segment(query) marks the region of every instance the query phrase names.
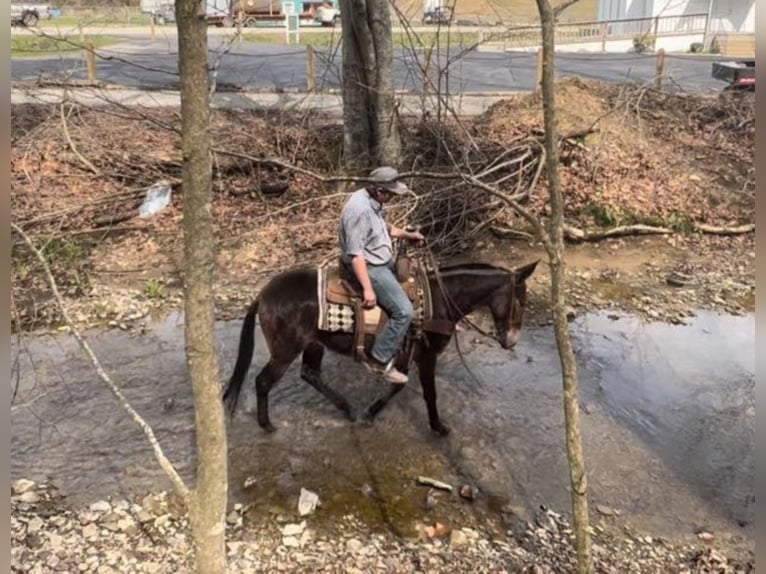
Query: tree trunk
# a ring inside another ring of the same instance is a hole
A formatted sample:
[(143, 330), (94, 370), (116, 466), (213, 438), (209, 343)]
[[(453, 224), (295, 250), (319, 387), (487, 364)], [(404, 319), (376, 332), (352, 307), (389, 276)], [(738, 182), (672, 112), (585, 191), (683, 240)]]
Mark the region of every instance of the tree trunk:
[(563, 203), (558, 170), (559, 159), (558, 150), (558, 139), (555, 114), (555, 80), (554, 55), (555, 13), (548, 0), (537, 0), (542, 27), (542, 44), (543, 54), (542, 87), (546, 161), (546, 170), (550, 193), (551, 213), (548, 231), (553, 249), (549, 254), (551, 270), (551, 294), (554, 328), (562, 369), (567, 454), (569, 463), (573, 522), (576, 540), (578, 572), (584, 574), (592, 572), (590, 549), (589, 518), (587, 495), (587, 477), (581, 440), (579, 409), (578, 374), (566, 313), (565, 287), (566, 281), (565, 273)]
[(214, 299), (213, 294), (214, 254), (211, 179), (212, 175), (207, 38), (207, 25), (204, 18), (204, 5), (197, 0), (176, 0), (179, 53), (179, 68), (181, 79), (183, 221), (185, 244), (185, 332), (186, 354), (195, 403), (197, 458), (196, 486), (190, 500), (189, 513), (194, 539), (198, 572), (206, 574), (224, 574), (226, 570), (225, 537), (225, 519), (227, 500), (227, 442), (223, 407), (220, 395), (219, 375), (214, 335)]
[(343, 57), (343, 86), (344, 152), (346, 167), (352, 172), (363, 171), (375, 166), (386, 164), (396, 166), (400, 158), (400, 143), (396, 116), (394, 92), (393, 45), (391, 31), (391, 19), (387, 0), (341, 0), (340, 4), (343, 35), (342, 59)]

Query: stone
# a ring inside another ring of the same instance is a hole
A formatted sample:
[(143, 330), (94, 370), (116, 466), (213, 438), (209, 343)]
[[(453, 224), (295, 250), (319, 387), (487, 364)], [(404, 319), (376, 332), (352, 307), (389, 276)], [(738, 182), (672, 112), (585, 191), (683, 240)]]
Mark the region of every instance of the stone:
[(98, 535), (99, 531), (98, 527), (94, 523), (89, 523), (82, 528), (82, 534), (83, 538), (88, 539), (96, 537)]
[(104, 513), (112, 510), (111, 505), (106, 501), (101, 500), (90, 505), (89, 507), (91, 511)]
[(355, 538), (350, 538), (346, 543), (346, 550), (351, 553), (357, 553), (361, 551), (363, 547), (363, 543)]
[(287, 524), (283, 527), (282, 532), (282, 536), (298, 536), (304, 531), (306, 524), (305, 520), (299, 524)]
[(22, 493), (19, 497), (19, 501), (30, 504), (34, 504), (40, 501), (40, 497), (35, 491), (29, 490)]
[(300, 543), (299, 539), (294, 536), (287, 536), (282, 539), (282, 545), (286, 547), (300, 547)]
[(298, 504), (298, 509), (300, 516), (306, 516), (314, 513), (319, 502), (319, 498), (317, 494), (308, 490), (301, 488)]
[(451, 532), (449, 546), (454, 549), (459, 549), (463, 548), (467, 546), (469, 541), (468, 536), (461, 530), (456, 529)]
[(39, 532), (43, 528), (44, 524), (41, 518), (34, 516), (29, 522), (27, 526), (27, 534), (33, 534)]
[(35, 482), (27, 479), (22, 478), (14, 482), (12, 486), (12, 493), (15, 495), (20, 495), (30, 491), (35, 488)]
[(598, 504), (597, 506), (596, 504), (596, 510), (601, 514), (607, 516), (611, 516), (615, 515), (615, 510), (605, 505)]

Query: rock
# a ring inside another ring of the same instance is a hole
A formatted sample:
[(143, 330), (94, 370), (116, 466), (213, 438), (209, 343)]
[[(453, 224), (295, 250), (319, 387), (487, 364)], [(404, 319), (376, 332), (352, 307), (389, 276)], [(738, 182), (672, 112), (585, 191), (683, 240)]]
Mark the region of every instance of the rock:
[(607, 516), (613, 516), (616, 514), (614, 510), (608, 506), (599, 504), (600, 505), (596, 505), (596, 510), (601, 514)]
[(107, 502), (102, 500), (94, 503), (89, 506), (90, 510), (94, 512), (106, 513), (112, 510), (111, 505)]
[(24, 541), (26, 546), (31, 549), (36, 549), (41, 548), (45, 545), (45, 540), (38, 534), (31, 534), (26, 537)]
[(137, 526), (135, 522), (132, 518), (127, 517), (118, 521), (117, 524), (118, 530), (127, 534), (135, 534), (137, 531)]
[(89, 523), (82, 528), (82, 534), (83, 538), (88, 539), (94, 538), (98, 535), (99, 531), (98, 527), (94, 523)]
[(142, 509), (136, 515), (136, 519), (137, 519), (139, 523), (147, 523), (152, 521), (153, 520), (153, 516), (148, 512), (147, 511)]
[(30, 491), (35, 488), (35, 482), (27, 479), (19, 479), (13, 483), (12, 488), (12, 494), (17, 495), (21, 495)]
[(27, 525), (27, 534), (33, 534), (39, 532), (43, 528), (44, 524), (41, 518), (36, 516), (31, 519)]
[(351, 553), (355, 554), (361, 551), (363, 547), (363, 543), (355, 538), (350, 538), (346, 543), (346, 550)]
[(465, 527), (460, 530), (466, 535), (466, 537), (470, 540), (478, 540), (480, 536), (478, 532), (476, 530), (469, 528)]
[(318, 495), (304, 488), (301, 488), (298, 504), (299, 516), (305, 516), (313, 514), (319, 502)]
[(287, 536), (282, 539), (282, 545), (286, 547), (300, 547), (300, 543), (299, 539), (294, 536)]
[(467, 546), (469, 541), (465, 533), (461, 530), (456, 529), (451, 532), (449, 544), (451, 548), (458, 549), (463, 548)]
[(304, 531), (306, 524), (305, 520), (299, 524), (286, 524), (283, 528), (281, 532), (282, 536), (298, 536)]
[(438, 500), (436, 495), (436, 491), (432, 488), (429, 488), (425, 495), (424, 506), (426, 510), (431, 510), (437, 506)]
[(240, 515), (236, 511), (232, 511), (227, 515), (226, 522), (231, 525), (238, 525), (241, 521), (242, 519)]
[(461, 498), (471, 501), (473, 501), (475, 497), (475, 491), (474, 487), (468, 484), (465, 484), (460, 487), (459, 494)]
[(712, 542), (716, 539), (714, 534), (710, 532), (705, 530), (700, 530), (702, 531), (697, 532), (697, 536), (701, 541), (706, 542)]
[(36, 492), (32, 490), (28, 490), (23, 493), (19, 496), (19, 501), (29, 504), (35, 504), (39, 502), (42, 498)]

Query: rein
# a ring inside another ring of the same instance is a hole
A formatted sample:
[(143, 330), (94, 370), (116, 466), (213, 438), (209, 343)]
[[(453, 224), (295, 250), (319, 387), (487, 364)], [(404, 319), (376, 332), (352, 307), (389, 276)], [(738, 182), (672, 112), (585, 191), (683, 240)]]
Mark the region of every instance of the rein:
[[(454, 308), (465, 323), (483, 335), (496, 339), (496, 338), (470, 321), (467, 316), (462, 311), (445, 287), (439, 269), (432, 251), (426, 243), (424, 248), (438, 285), (440, 291), (446, 302)], [(454, 336), (455, 346), (461, 363), (474, 381), (481, 387), (482, 383), (470, 368), (466, 362), (459, 345), (459, 338), (456, 332)], [(513, 308), (513, 302), (515, 298), (515, 289), (512, 289), (512, 295), (511, 308)]]

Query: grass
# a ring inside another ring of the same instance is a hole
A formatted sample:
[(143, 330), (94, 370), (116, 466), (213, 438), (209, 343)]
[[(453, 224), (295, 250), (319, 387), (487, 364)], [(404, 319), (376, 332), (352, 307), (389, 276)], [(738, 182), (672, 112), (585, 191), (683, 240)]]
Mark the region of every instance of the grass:
[(123, 8), (109, 8), (77, 9), (64, 7), (60, 17), (50, 20), (41, 20), (37, 26), (44, 29), (54, 28), (67, 29), (76, 29), (80, 26), (112, 26), (116, 27), (137, 26), (149, 26), (150, 18), (148, 14), (143, 14), (136, 8), (127, 9)]
[(595, 225), (604, 228), (610, 228), (638, 224), (659, 227), (666, 227), (678, 233), (685, 234), (691, 233), (694, 229), (694, 223), (690, 216), (685, 213), (674, 211), (663, 217), (637, 213), (627, 209), (617, 209), (611, 206), (597, 203), (590, 203), (583, 208), (583, 213), (592, 217)]
[[(27, 57), (63, 53), (70, 53), (79, 51), (84, 49), (79, 36), (72, 38), (65, 37), (57, 38), (49, 36), (11, 36), (11, 57)], [(103, 47), (118, 42), (118, 40), (109, 36), (86, 36), (84, 41), (93, 43), (95, 48)]]
[[(413, 33), (411, 37), (405, 32), (397, 32), (393, 34), (393, 43), (395, 47), (423, 47), (436, 46), (437, 36), (442, 48), (447, 47), (447, 41), (452, 48), (471, 47), (479, 41), (479, 32), (457, 32), (453, 31), (448, 34), (446, 29), (439, 33), (431, 32), (419, 33), (416, 37)], [(337, 46), (341, 39), (341, 33), (325, 32), (312, 32), (299, 35), (299, 45), (311, 45), (317, 48), (328, 48)], [(272, 32), (261, 31), (257, 32), (243, 32), (242, 41), (263, 44), (287, 44), (285, 30), (279, 29)]]

